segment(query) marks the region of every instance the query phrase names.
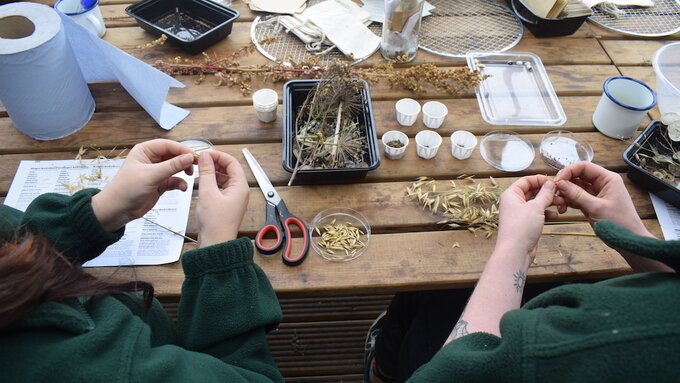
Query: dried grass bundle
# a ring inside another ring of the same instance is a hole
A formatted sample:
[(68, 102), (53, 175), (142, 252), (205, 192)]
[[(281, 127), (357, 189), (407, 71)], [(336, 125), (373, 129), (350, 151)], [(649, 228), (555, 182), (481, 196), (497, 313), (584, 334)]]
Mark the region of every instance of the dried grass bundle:
[(418, 200), (424, 209), (428, 209), (434, 215), (441, 215), (444, 219), (439, 222), (453, 228), (465, 228), (472, 232), (483, 231), (488, 239), (498, 228), (498, 212), (499, 198), (502, 190), (493, 178), (489, 177), (489, 184), (477, 182), (471, 177), (460, 176), (458, 180), (446, 182), (446, 187), (427, 177), (419, 177), (416, 182), (407, 188), (407, 194), (411, 200)]

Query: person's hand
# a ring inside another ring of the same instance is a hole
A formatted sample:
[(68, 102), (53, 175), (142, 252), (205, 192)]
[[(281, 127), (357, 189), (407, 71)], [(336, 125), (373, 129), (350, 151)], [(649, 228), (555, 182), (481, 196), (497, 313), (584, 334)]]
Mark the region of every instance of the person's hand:
[(555, 218), (559, 215), (555, 211), (545, 210), (555, 203), (564, 202), (560, 200), (555, 201), (555, 183), (544, 175), (537, 175), (520, 178), (503, 192), (500, 199), (499, 216), (499, 227), (496, 247), (503, 249), (498, 253), (509, 254), (516, 254), (521, 257), (528, 256), (527, 266), (533, 261), (536, 245), (542, 232), (545, 220)]
[(199, 239), (200, 247), (204, 247), (235, 239), (248, 204), (249, 187), (243, 169), (237, 159), (230, 155), (219, 151), (204, 151), (199, 158), (199, 197), (196, 209), (199, 231)]
[(92, 198), (92, 208), (99, 221), (106, 230), (112, 232), (119, 229), (132, 220), (142, 217), (155, 205), (162, 194), (166, 191), (178, 189), (184, 191), (188, 188), (186, 181), (173, 175), (182, 171), (189, 175), (194, 171), (192, 165), (195, 159), (193, 150), (177, 142), (163, 139), (157, 139), (134, 145), (123, 164), (114, 178), (103, 190)]
[(638, 215), (628, 192), (620, 175), (590, 162), (578, 162), (559, 171), (555, 178), (556, 185), (560, 195), (564, 198), (564, 202), (557, 208), (561, 214), (569, 207), (580, 209), (592, 224), (601, 220), (609, 220), (634, 232), (639, 235), (651, 236)]

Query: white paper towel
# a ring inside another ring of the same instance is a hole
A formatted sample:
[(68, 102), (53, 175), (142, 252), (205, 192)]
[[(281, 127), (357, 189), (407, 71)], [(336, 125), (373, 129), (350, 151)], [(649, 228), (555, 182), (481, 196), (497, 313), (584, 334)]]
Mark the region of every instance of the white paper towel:
[(86, 124), (94, 111), (94, 102), (85, 82), (108, 81), (118, 81), (163, 129), (170, 129), (187, 116), (190, 112), (165, 102), (169, 87), (185, 87), (180, 82), (100, 39), (69, 18), (42, 4), (21, 2), (0, 5), (0, 97), (17, 129), (34, 138), (41, 140), (57, 139), (73, 133)]

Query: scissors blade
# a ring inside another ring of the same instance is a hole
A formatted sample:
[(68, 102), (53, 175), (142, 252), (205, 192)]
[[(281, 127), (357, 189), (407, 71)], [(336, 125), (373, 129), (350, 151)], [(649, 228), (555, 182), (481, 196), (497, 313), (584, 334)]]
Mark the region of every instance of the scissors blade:
[(281, 199), (268, 178), (266, 174), (259, 164), (255, 158), (247, 148), (243, 148), (242, 151), (253, 173), (264, 196), (267, 201), (275, 206), (281, 201)]

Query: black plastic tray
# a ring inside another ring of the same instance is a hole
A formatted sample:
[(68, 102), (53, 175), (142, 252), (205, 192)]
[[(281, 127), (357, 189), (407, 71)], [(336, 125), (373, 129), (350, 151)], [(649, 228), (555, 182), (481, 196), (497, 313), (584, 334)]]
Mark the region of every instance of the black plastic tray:
[[(164, 34), (168, 36), (169, 42), (190, 53), (200, 53), (210, 46), (226, 38), (231, 32), (233, 23), (240, 15), (238, 11), (207, 0), (144, 0), (129, 6), (125, 9), (126, 13), (136, 19), (139, 25), (145, 30), (157, 36)], [(190, 28), (196, 31), (195, 36), (185, 33), (184, 37), (170, 30), (169, 27), (178, 26), (177, 19), (177, 13), (181, 21), (181, 27)]]
[(526, 27), (533, 33), (535, 37), (552, 37), (569, 35), (574, 33), (590, 15), (571, 18), (543, 18), (536, 15), (526, 6), (522, 0), (512, 0), (511, 4), (514, 11)]
[[(325, 182), (330, 183), (345, 183), (365, 177), (369, 170), (376, 169), (380, 164), (379, 150), (370, 94), (368, 83), (363, 80), (359, 80), (365, 85), (362, 94), (363, 107), (357, 122), (363, 129), (363, 133), (367, 140), (367, 150), (364, 157), (366, 167), (319, 169), (307, 169), (299, 170), (295, 178), (295, 183)], [(320, 80), (294, 80), (286, 83), (283, 88), (283, 102), (282, 151), (282, 165), (285, 170), (292, 173), (295, 166), (296, 160), (293, 151), (295, 132), (295, 121), (300, 108), (309, 93)]]
[[(652, 121), (642, 133), (638, 137), (626, 150), (623, 155), (623, 159), (629, 166), (628, 176), (634, 182), (640, 186), (648, 190), (676, 207), (680, 208), (680, 189), (669, 183), (657, 177), (645, 169), (639, 166), (639, 162), (634, 156), (639, 153), (649, 155), (653, 155), (650, 149), (652, 147), (661, 148), (661, 143), (668, 144), (664, 138), (665, 134), (666, 128), (660, 121)], [(673, 142), (673, 150), (680, 150), (680, 142)], [(654, 166), (653, 161), (647, 159), (647, 166)]]

